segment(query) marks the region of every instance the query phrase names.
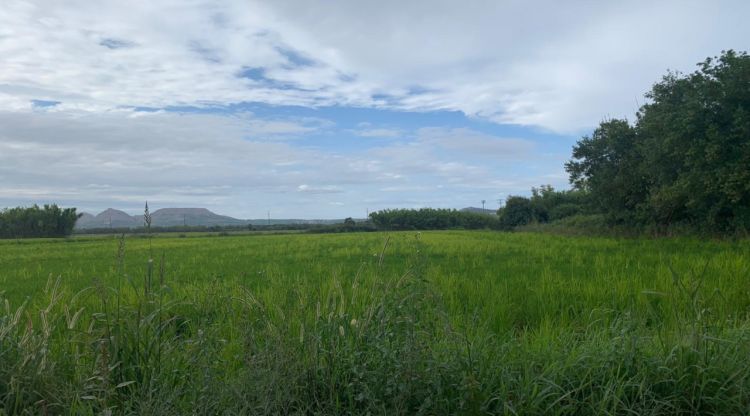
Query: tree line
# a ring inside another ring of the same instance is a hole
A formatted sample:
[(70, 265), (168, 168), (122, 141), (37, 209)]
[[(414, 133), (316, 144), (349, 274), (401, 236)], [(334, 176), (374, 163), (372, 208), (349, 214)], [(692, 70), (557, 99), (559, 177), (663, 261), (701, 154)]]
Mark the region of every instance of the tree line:
[(592, 135), (583, 137), (573, 148), (572, 159), (565, 165), (573, 191), (555, 191), (550, 187), (534, 189), (530, 198), (511, 196), (499, 213), (501, 224), (514, 226), (537, 222), (543, 223), (579, 214), (599, 215), (606, 224), (642, 229), (646, 228), (665, 233), (675, 230), (728, 233), (745, 232), (750, 228), (750, 55), (729, 51), (722, 52), (719, 57), (706, 59), (695, 72), (685, 75), (671, 71), (646, 94), (647, 102), (639, 110), (633, 123), (621, 118), (602, 121)]
[(370, 213), (369, 219), (378, 230), (422, 230), (445, 229), (497, 229), (499, 225), (497, 216), (460, 211), (453, 209), (443, 209), (424, 208), (420, 209), (388, 209)]
[(54, 204), (41, 207), (34, 205), (30, 207), (20, 207), (5, 209), (0, 212), (0, 238), (21, 238), (44, 237), (63, 237), (71, 234), (75, 225), (76, 220), (81, 216), (76, 213), (76, 208), (67, 208), (63, 209)]

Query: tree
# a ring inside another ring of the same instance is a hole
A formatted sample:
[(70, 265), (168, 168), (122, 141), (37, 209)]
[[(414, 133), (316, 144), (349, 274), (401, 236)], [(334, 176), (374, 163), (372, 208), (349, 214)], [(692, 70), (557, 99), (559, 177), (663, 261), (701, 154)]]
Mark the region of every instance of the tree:
[(605, 214), (610, 221), (634, 225), (654, 225), (666, 229), (676, 224), (704, 230), (727, 231), (750, 228), (750, 55), (729, 50), (719, 57), (706, 59), (694, 73), (684, 76), (678, 73), (669, 73), (646, 94), (649, 102), (640, 108), (635, 125), (631, 126), (626, 120), (609, 120), (601, 123), (591, 137), (583, 137), (573, 149), (573, 158), (565, 167), (575, 188), (588, 194), (597, 211)]
[(530, 199), (519, 196), (508, 196), (505, 206), (498, 211), (499, 220), (502, 225), (506, 227), (514, 227), (529, 224), (533, 218), (533, 212)]
[(6, 209), (0, 212), (0, 238), (19, 238), (42, 237), (63, 237), (71, 234), (77, 220), (82, 215), (76, 213), (76, 208), (70, 208), (62, 209), (54, 205), (46, 205), (42, 208), (36, 205), (27, 208), (21, 207)]
[(681, 222), (716, 230), (724, 230), (741, 227), (750, 227), (750, 55), (729, 50), (717, 58), (709, 58), (699, 64), (699, 70), (687, 76), (671, 73), (654, 86), (647, 96), (651, 102), (642, 107), (638, 115), (638, 128), (642, 143), (641, 154), (645, 162), (650, 183), (649, 204), (654, 221), (665, 226), (675, 222)]
[(584, 137), (573, 147), (573, 159), (564, 165), (571, 182), (576, 189), (588, 193), (596, 210), (607, 213), (614, 222), (633, 221), (638, 209), (647, 196), (647, 182), (641, 173), (642, 163), (636, 129), (625, 120), (614, 119), (602, 122), (590, 137)]

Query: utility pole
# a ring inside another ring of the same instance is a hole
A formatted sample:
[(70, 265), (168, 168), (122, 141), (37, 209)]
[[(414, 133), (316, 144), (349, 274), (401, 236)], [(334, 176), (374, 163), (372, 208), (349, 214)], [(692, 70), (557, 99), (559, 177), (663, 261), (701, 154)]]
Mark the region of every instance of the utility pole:
[(268, 226), (272, 225), (271, 224), (270, 213), (270, 209), (268, 212)]
[(482, 205), (482, 209), (483, 211), (485, 210), (485, 206), (486, 200), (483, 200), (481, 201)]
[(183, 227), (186, 227), (187, 223), (186, 225), (186, 214), (183, 214)]

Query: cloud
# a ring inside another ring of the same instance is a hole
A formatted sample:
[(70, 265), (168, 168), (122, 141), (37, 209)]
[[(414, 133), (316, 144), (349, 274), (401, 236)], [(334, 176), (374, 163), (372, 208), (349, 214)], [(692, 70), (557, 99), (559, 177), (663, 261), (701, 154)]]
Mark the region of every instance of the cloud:
[(395, 138), (399, 137), (403, 135), (402, 131), (398, 129), (382, 128), (366, 128), (362, 129), (353, 131), (358, 136), (362, 137), (375, 138)]
[(311, 186), (306, 184), (302, 184), (297, 187), (298, 192), (301, 192), (313, 194), (323, 194), (340, 193), (343, 191), (339, 187), (335, 186)]
[(712, 2), (684, 1), (609, 3), (539, 1), (532, 4), (486, 1), (467, 4), (445, 1), (382, 2), (367, 4), (345, 0), (306, 5), (295, 1), (256, 2), (243, 0), (132, 2), (75, 0), (63, 3), (8, 0), (0, 12), (0, 53), (3, 57), (3, 69), (0, 73), (0, 109), (18, 111), (32, 100), (60, 101), (64, 107), (100, 111), (121, 107), (209, 106), (243, 102), (260, 102), (277, 105), (376, 107), (412, 111), (453, 110), (494, 122), (535, 126), (556, 131), (586, 131), (604, 117), (632, 116), (640, 96), (669, 68), (691, 72), (694, 63), (725, 48), (745, 49), (750, 30), (742, 18), (750, 13), (750, 3), (741, 0)]
[[(338, 151), (316, 148), (296, 140), (277, 140), (318, 126), (318, 132), (333, 128), (326, 120), (300, 117), (268, 120), (250, 113), (224, 115), (200, 113), (148, 112), (126, 109), (95, 113), (86, 111), (58, 110), (54, 107), (41, 112), (0, 112), (0, 206), (36, 203), (58, 203), (93, 212), (112, 206), (137, 213), (146, 199), (155, 207), (178, 206), (204, 206), (222, 213), (242, 217), (262, 217), (269, 208), (276, 217), (286, 216), (308, 218), (356, 216), (356, 212), (417, 204), (448, 207), (464, 206), (462, 201), (486, 198), (499, 192), (522, 192), (542, 178), (558, 170), (550, 169), (519, 176), (516, 169), (541, 157), (534, 154), (519, 153), (514, 140), (509, 142), (515, 158), (477, 159), (457, 147), (454, 138), (502, 144), (504, 139), (465, 129), (430, 128), (405, 133), (408, 141), (377, 141), (375, 146)], [(332, 194), (341, 205), (330, 205)]]
[(23, 194), (15, 191), (20, 189), (57, 199), (77, 200), (91, 198), (104, 202), (110, 200), (170, 200), (175, 203), (214, 204), (230, 199), (246, 188), (276, 192), (301, 179), (294, 169), (299, 165), (311, 169), (324, 158), (312, 151), (297, 149), (282, 142), (262, 140), (269, 135), (303, 132), (307, 127), (288, 122), (282, 126), (246, 115), (238, 116), (222, 116), (202, 114), (144, 113), (123, 110), (99, 115), (66, 112), (24, 113), (0, 113), (0, 178), (10, 178), (11, 188), (2, 187), (6, 196)]
[[(204, 206), (235, 216), (264, 216), (270, 208), (275, 216), (318, 217), (355, 216), (350, 210), (421, 206), (458, 207), (498, 195), (517, 194), (544, 183), (566, 186), (564, 163), (575, 135), (588, 131), (602, 118), (632, 116), (644, 91), (668, 69), (692, 71), (695, 62), (726, 48), (745, 49), (750, 29), (744, 22), (750, 3), (742, 1), (588, 2), (523, 2), (387, 1), (369, 3), (338, 0), (310, 5), (296, 1), (196, 0), (69, 2), (6, 0), (0, 12), (0, 206), (49, 201), (96, 210), (112, 205), (137, 211), (146, 198), (156, 204)], [(457, 122), (456, 111), (470, 116)], [(387, 140), (352, 140), (352, 136)]]
[(481, 133), (465, 128), (443, 128), (425, 127), (417, 131), (418, 140), (422, 145), (434, 148), (438, 148), (453, 152), (457, 151), (474, 157), (491, 158), (497, 160), (512, 158), (531, 154), (535, 147), (535, 143), (529, 140), (512, 138), (501, 138)]
[(135, 46), (135, 43), (125, 40), (110, 38), (102, 38), (99, 43), (100, 45), (110, 49), (115, 49), (126, 48)]

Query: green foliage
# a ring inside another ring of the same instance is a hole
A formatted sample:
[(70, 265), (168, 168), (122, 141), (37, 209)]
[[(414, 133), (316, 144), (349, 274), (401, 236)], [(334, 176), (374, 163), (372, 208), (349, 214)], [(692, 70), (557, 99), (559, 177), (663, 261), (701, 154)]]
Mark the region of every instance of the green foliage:
[(700, 65), (699, 70), (685, 77), (670, 73), (647, 94), (651, 102), (640, 109), (638, 121), (639, 134), (643, 137), (642, 154), (650, 182), (649, 208), (653, 219), (659, 224), (668, 225), (674, 222), (687, 222), (719, 230), (750, 227), (750, 58), (747, 54), (728, 51), (716, 59), (708, 59)]
[(589, 202), (586, 191), (578, 190), (569, 190), (557, 191), (550, 185), (543, 185), (538, 188), (532, 188), (532, 196), (528, 198), (517, 196), (509, 196), (504, 207), (498, 210), (499, 221), (503, 229), (510, 229), (525, 226), (529, 224), (542, 224), (589, 212)]
[(70, 208), (62, 209), (54, 205), (45, 205), (41, 208), (36, 205), (25, 208), (21, 207), (6, 209), (0, 212), (0, 238), (22, 238), (45, 237), (62, 237), (70, 235), (72, 233), (76, 220), (80, 217), (75, 208)]
[(505, 227), (514, 227), (529, 224), (534, 218), (534, 211), (530, 200), (527, 198), (519, 196), (509, 196), (506, 201), (504, 206), (498, 211), (499, 221)]
[(588, 192), (596, 210), (607, 215), (609, 222), (634, 225), (652, 225), (665, 230), (684, 225), (698, 230), (726, 232), (750, 229), (750, 55), (729, 50), (719, 57), (705, 60), (694, 73), (687, 75), (669, 73), (646, 94), (649, 102), (640, 109), (634, 126), (622, 119), (602, 122), (591, 137), (585, 137), (573, 148), (573, 159), (566, 166), (572, 184), (579, 190)]
[(384, 210), (370, 213), (370, 219), (379, 230), (430, 230), (453, 229), (494, 229), (498, 227), (497, 217), (490, 215), (459, 211), (452, 209), (441, 209), (423, 208), (418, 210), (406, 209)]
[(532, 194), (530, 201), (534, 221), (542, 223), (561, 219), (570, 216), (586, 212), (588, 208), (589, 201), (585, 192), (577, 190), (570, 190), (556, 191), (551, 185), (543, 185), (538, 188), (532, 188)]
[[(264, 236), (177, 239), (99, 238), (0, 242), (5, 295), (0, 304), (0, 414), (483, 414), (574, 415), (625, 414), (744, 414), (750, 397), (750, 352), (749, 293), (745, 290), (750, 259), (748, 242), (716, 242), (682, 239), (620, 240), (517, 233), (429, 232)], [(53, 269), (61, 278), (43, 278)]]
[(555, 221), (570, 217), (581, 214), (582, 208), (580, 204), (570, 203), (563, 203), (553, 206), (549, 211), (548, 217), (549, 221)]
[(566, 164), (566, 169), (569, 173), (571, 182), (579, 191), (588, 193), (596, 211), (609, 213), (615, 221), (632, 221), (635, 210), (645, 198), (645, 185), (640, 174), (641, 157), (638, 152), (638, 147), (636, 131), (624, 120), (614, 120), (602, 122), (591, 137), (584, 137), (573, 149), (573, 160)]

